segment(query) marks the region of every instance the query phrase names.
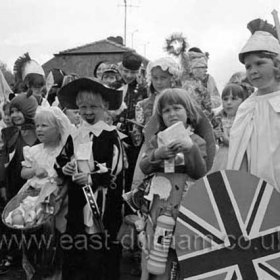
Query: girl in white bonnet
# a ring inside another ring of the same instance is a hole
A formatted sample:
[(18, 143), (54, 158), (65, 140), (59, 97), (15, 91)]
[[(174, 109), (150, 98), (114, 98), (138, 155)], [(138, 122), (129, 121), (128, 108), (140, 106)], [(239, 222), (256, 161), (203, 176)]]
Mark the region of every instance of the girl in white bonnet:
[[(149, 87), (149, 97), (143, 100), (138, 102), (136, 106), (135, 118), (137, 123), (147, 127), (144, 128), (144, 135), (146, 131), (149, 139), (157, 129), (155, 126), (156, 124), (155, 118), (150, 119), (155, 112), (156, 103), (160, 93), (165, 89), (169, 88), (180, 87), (180, 78), (182, 73), (180, 65), (171, 57), (163, 57), (156, 60), (150, 62), (147, 66), (146, 72), (147, 80)], [(139, 163), (143, 152), (146, 148), (146, 144), (143, 145), (139, 153), (138, 160), (137, 160), (133, 178), (132, 189), (139, 185), (143, 179), (144, 175), (141, 171), (139, 167)]]
[(154, 112), (156, 100), (158, 99), (158, 95), (166, 88), (179, 87), (180, 85), (180, 80), (181, 70), (179, 64), (175, 60), (170, 57), (164, 57), (158, 59), (154, 61), (149, 62), (146, 71), (147, 80), (149, 88), (149, 97), (143, 100), (138, 102), (136, 106), (136, 121), (143, 125), (147, 124), (147, 123)]

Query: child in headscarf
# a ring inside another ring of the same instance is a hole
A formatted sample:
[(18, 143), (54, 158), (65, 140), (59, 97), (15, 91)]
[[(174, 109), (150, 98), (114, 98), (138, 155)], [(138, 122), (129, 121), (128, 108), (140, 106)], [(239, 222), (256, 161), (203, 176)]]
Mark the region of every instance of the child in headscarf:
[[(24, 160), (23, 151), (24, 146), (32, 146), (38, 142), (35, 130), (34, 117), (38, 104), (34, 96), (27, 97), (26, 93), (22, 93), (13, 98), (9, 106), (12, 126), (4, 128), (2, 130), (3, 147), (1, 152), (0, 163), (0, 169), (1, 195), (4, 201), (9, 201), (12, 197), (16, 195), (19, 190), (27, 180), (21, 178), (21, 162)], [(3, 273), (7, 272), (9, 268), (13, 263), (19, 252), (17, 246), (16, 248), (14, 243), (9, 249), (2, 248), (2, 252), (4, 256), (1, 261), (0, 270)], [(7, 229), (3, 227), (8, 237), (10, 236), (11, 232)]]

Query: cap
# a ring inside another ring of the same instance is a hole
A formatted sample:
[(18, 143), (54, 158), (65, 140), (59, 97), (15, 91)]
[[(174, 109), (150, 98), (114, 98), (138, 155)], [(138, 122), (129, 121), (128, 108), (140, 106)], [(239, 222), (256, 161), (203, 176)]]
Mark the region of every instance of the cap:
[(124, 53), (122, 63), (123, 66), (128, 69), (134, 71), (139, 70), (142, 63), (142, 59), (139, 55), (134, 52), (126, 52), (128, 53)]

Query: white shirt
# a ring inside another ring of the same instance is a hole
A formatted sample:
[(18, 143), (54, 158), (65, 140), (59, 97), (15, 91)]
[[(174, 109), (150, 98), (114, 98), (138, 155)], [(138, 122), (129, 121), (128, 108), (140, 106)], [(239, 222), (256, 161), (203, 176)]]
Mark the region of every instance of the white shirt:
[(280, 191), (280, 91), (269, 93), (269, 94), (257, 96), (257, 92), (252, 95), (240, 105), (235, 120), (231, 129), (230, 139), (229, 154), (227, 168), (232, 169), (239, 170), (246, 153), (248, 160), (248, 172), (267, 181), (279, 191)]

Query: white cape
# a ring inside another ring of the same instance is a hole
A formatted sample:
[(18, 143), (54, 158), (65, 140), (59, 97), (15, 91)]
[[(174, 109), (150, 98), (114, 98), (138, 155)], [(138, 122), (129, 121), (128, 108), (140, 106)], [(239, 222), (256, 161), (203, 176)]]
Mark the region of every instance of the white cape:
[(230, 142), (228, 158), (227, 169), (239, 170), (246, 154), (247, 154), (248, 164), (248, 172), (265, 180), (279, 191), (280, 191), (280, 91), (279, 91), (268, 94), (259, 96), (254, 93), (240, 105), (233, 125), (230, 134)]

